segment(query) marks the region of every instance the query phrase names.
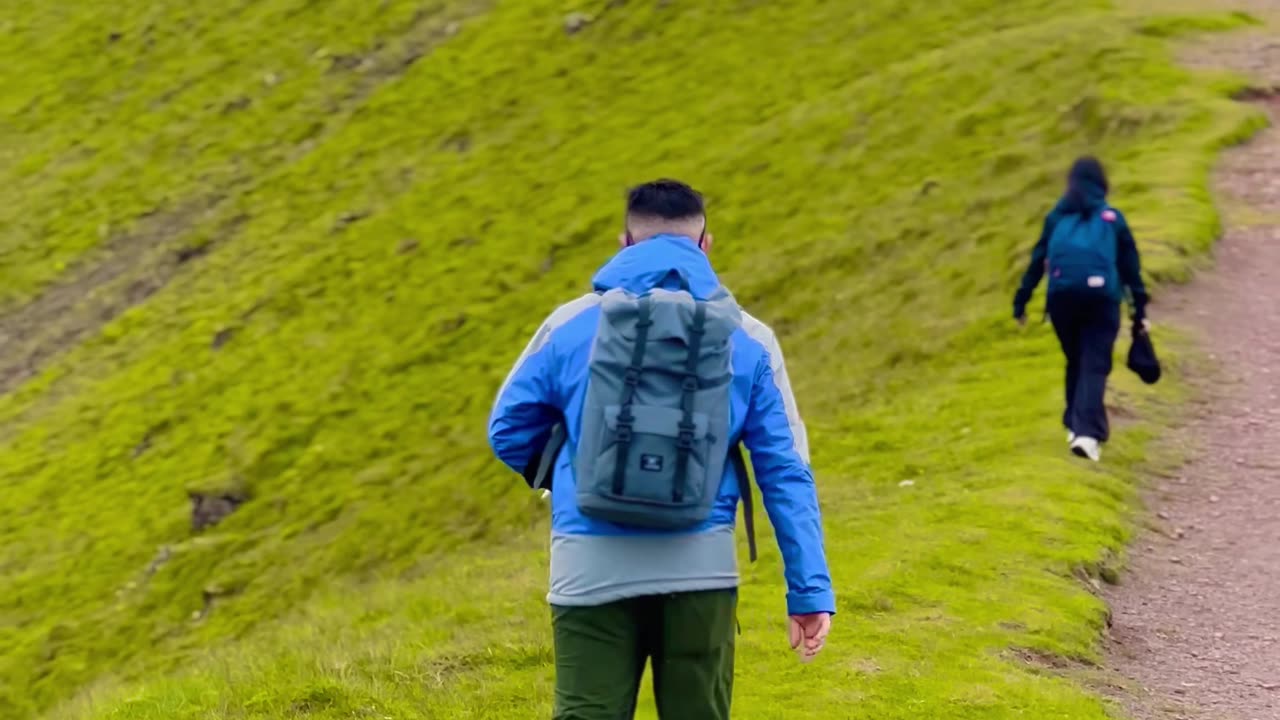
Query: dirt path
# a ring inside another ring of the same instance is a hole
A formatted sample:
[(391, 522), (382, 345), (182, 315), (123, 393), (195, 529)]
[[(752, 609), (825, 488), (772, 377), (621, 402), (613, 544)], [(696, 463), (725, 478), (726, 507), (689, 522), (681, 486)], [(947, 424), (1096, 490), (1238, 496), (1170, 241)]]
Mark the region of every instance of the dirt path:
[[(1193, 459), (1177, 477), (1159, 481), (1149, 498), (1155, 528), (1138, 539), (1130, 572), (1109, 597), (1114, 616), (1109, 645), (1112, 666), (1137, 684), (1132, 695), (1124, 701), (1131, 715), (1142, 720), (1280, 720), (1280, 222), (1280, 129), (1274, 127), (1246, 146), (1227, 153), (1218, 175), (1219, 197), (1248, 206), (1216, 247), (1216, 268), (1153, 312), (1156, 321), (1175, 322), (1198, 332), (1220, 376), (1199, 378), (1207, 401), (1188, 427), (1186, 438)], [(1199, 61), (1247, 70), (1264, 83), (1280, 79), (1280, 38), (1256, 38), (1225, 45)], [(1280, 126), (1280, 101), (1266, 101), (1275, 123)], [(1265, 10), (1280, 11), (1280, 0), (1253, 3)]]

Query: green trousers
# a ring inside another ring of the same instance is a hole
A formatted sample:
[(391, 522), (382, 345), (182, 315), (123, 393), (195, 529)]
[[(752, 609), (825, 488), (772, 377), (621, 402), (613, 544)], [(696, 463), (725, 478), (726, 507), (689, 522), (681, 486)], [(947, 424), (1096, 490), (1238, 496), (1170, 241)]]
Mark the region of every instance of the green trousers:
[(651, 661), (656, 704), (661, 720), (729, 720), (734, 665), (737, 589), (647, 596), (591, 607), (552, 606), (556, 675), (554, 720), (630, 720), (634, 716), (639, 686), (647, 660)]

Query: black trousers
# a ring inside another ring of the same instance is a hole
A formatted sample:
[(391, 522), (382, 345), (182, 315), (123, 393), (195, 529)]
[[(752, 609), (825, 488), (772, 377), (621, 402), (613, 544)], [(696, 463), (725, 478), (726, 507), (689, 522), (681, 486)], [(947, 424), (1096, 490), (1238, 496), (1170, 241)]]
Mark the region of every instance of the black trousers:
[(1109, 439), (1109, 424), (1104, 402), (1107, 379), (1112, 369), (1114, 347), (1120, 327), (1121, 317), (1120, 303), (1103, 296), (1056, 293), (1047, 298), (1049, 315), (1066, 359), (1065, 397), (1066, 403), (1063, 422), (1067, 429), (1079, 436), (1091, 437), (1103, 442)]

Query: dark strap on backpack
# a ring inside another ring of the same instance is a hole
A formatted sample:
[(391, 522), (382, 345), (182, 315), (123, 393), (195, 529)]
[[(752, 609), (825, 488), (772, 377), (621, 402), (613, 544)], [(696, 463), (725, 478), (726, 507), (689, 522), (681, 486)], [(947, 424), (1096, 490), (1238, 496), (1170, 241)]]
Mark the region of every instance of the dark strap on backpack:
[(750, 561), (755, 562), (757, 558), (757, 549), (755, 533), (754, 512), (750, 477), (747, 471), (747, 466), (741, 444), (735, 444), (730, 452), (730, 461), (738, 480), (740, 496), (743, 504), (744, 524), (747, 535)]
[(534, 455), (522, 474), (532, 490), (551, 490), (553, 486), (553, 473), (556, 460), (567, 439), (567, 431), (563, 422), (559, 422), (554, 425), (544, 446)]
[(673, 480), (672, 501), (678, 503), (683, 500), (683, 486), (688, 470), (689, 459), (692, 452), (696, 427), (693, 416), (695, 395), (699, 387), (697, 369), (705, 328), (707, 311), (705, 302), (696, 301), (694, 319), (691, 329), (684, 376), (682, 380), (682, 418), (678, 426), (677, 447), (677, 460)]
[(639, 315), (636, 326), (637, 332), (630, 365), (625, 371), (620, 410), (617, 420), (617, 433), (616, 462), (612, 488), (613, 495), (622, 495), (625, 485), (625, 476), (635, 417), (632, 413), (632, 404), (642, 371), (649, 331), (652, 324), (651, 313), (653, 300), (646, 294), (639, 299)]

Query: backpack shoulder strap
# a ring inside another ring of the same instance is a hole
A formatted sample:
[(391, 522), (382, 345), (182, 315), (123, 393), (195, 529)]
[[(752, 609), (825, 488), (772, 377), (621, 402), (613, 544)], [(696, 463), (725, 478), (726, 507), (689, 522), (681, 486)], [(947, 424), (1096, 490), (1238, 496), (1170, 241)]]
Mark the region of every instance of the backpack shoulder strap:
[(739, 442), (730, 449), (730, 460), (738, 480), (740, 496), (743, 504), (744, 524), (747, 535), (750, 561), (754, 563), (757, 559), (757, 548), (754, 523), (754, 511), (750, 477), (747, 470), (747, 464), (743, 452), (742, 446)]
[(552, 489), (554, 467), (556, 459), (567, 440), (567, 432), (563, 423), (557, 423), (552, 429), (547, 442), (526, 468), (523, 474), (526, 481), (533, 490), (548, 490)]

